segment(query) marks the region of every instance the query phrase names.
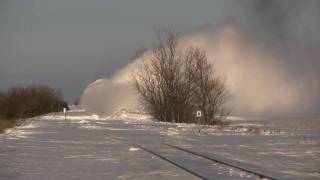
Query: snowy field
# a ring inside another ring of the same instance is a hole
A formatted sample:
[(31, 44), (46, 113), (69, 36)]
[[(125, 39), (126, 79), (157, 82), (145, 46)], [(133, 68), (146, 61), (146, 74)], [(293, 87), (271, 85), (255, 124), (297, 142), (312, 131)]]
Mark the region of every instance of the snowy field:
[[(293, 120), (285, 119), (274, 120), (258, 118), (229, 117), (230, 126), (222, 127), (213, 127), (183, 124), (153, 122), (147, 114), (122, 110), (109, 117), (102, 117), (88, 114), (82, 110), (69, 111), (66, 121), (62, 113), (54, 113), (32, 119), (29, 124), (8, 131), (0, 136), (0, 179), (54, 180), (59, 179), (164, 179), (197, 179), (201, 178), (214, 179), (259, 179), (259, 176), (216, 162), (170, 147), (172, 145), (239, 167), (262, 174), (275, 179), (320, 179), (320, 130), (319, 119), (297, 119)], [(197, 134), (200, 127), (201, 133)]]

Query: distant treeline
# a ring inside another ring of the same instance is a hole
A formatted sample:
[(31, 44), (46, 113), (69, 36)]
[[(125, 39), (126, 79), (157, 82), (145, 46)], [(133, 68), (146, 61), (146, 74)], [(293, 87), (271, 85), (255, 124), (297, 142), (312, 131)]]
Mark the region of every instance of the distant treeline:
[(3, 92), (0, 91), (0, 132), (1, 130), (1, 125), (6, 126), (14, 124), (15, 125), (18, 119), (23, 119), (32, 117), (51, 112), (61, 111), (62, 108), (67, 106), (67, 103), (63, 100), (60, 92), (47, 86), (38, 86), (16, 87), (13, 87)]

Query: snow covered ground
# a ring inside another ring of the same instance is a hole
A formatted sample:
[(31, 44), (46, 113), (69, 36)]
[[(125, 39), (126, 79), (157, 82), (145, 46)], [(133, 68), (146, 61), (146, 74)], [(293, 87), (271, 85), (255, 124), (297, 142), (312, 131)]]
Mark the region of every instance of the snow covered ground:
[[(259, 179), (255, 175), (224, 165), (203, 159), (188, 153), (171, 148), (163, 143), (179, 146), (231, 164), (239, 166), (279, 179), (320, 179), (320, 119), (283, 119), (274, 120), (258, 118), (249, 118), (229, 117), (230, 126), (222, 127), (214, 127), (185, 124), (180, 124), (153, 122), (149, 115), (138, 112), (125, 110), (119, 111), (108, 117), (102, 117), (88, 114), (83, 110), (73, 110), (69, 112), (66, 121), (62, 113), (54, 113), (33, 119), (28, 125), (9, 130), (4, 134), (0, 134), (0, 179), (28, 179), (32, 180), (49, 179), (196, 179), (199, 178), (142, 149), (146, 148), (163, 156), (184, 167), (210, 179)], [(201, 135), (197, 133), (201, 127)]]

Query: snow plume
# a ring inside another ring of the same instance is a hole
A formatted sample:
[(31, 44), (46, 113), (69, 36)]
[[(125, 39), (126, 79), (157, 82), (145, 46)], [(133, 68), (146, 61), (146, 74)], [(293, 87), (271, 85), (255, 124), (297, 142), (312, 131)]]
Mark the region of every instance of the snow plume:
[[(234, 2), (240, 7), (233, 19), (229, 17), (191, 34), (186, 35), (179, 39), (179, 48), (184, 49), (190, 46), (196, 46), (202, 48), (206, 51), (211, 62), (215, 64), (218, 73), (221, 77), (226, 79), (226, 83), (230, 90), (232, 97), (230, 105), (233, 109), (233, 114), (245, 116), (262, 116), (277, 117), (281, 116), (300, 117), (320, 117), (320, 95), (320, 23), (318, 19), (320, 15), (320, 1), (283, 1), (263, 0), (259, 1)], [(118, 109), (138, 109), (137, 94), (130, 84), (131, 71), (137, 68), (139, 58), (118, 72), (109, 79), (101, 79), (89, 85), (84, 92), (80, 102), (80, 106), (97, 114), (109, 114)]]
[(119, 82), (113, 79), (99, 79), (89, 85), (85, 90), (79, 102), (79, 106), (86, 109), (86, 111), (97, 114), (102, 115), (109, 115), (118, 110), (125, 109), (136, 109), (138, 105), (137, 100), (137, 95), (133, 89), (129, 81)]

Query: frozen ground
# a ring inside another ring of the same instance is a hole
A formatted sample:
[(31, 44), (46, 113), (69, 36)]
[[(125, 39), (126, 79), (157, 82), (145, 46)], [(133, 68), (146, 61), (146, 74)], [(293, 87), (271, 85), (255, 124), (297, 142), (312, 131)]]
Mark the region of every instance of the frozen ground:
[(33, 119), (30, 124), (8, 131), (0, 136), (0, 179), (28, 179), (32, 180), (81, 179), (85, 180), (90, 179), (197, 179), (199, 178), (145, 150), (149, 150), (203, 177), (210, 179), (258, 179), (259, 177), (222, 164), (213, 162), (173, 148), (164, 144), (164, 143), (178, 146), (216, 159), (279, 179), (320, 179), (320, 135), (319, 120), (273, 120), (253, 118), (230, 118), (231, 126), (223, 128), (201, 126), (201, 132), (200, 136), (196, 125), (162, 123), (152, 122), (149, 116), (140, 114), (136, 112), (120, 111), (109, 117), (99, 117), (80, 110), (68, 112), (68, 118), (65, 122), (63, 114), (57, 113)]

